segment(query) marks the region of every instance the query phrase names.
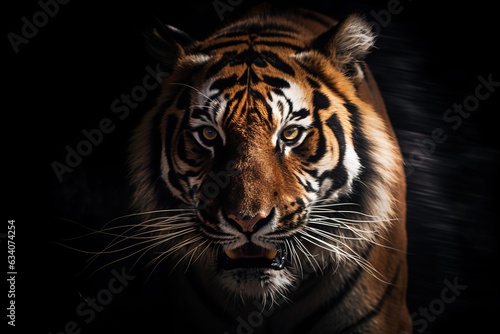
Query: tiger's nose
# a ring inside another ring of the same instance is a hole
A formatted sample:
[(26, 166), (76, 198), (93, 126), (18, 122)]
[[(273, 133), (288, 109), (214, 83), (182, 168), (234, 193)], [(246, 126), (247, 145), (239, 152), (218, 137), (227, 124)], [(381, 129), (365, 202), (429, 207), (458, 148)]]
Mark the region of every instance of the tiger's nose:
[(263, 213), (259, 213), (254, 216), (244, 215), (228, 214), (226, 218), (229, 218), (229, 222), (233, 224), (236, 223), (236, 227), (240, 227), (244, 233), (253, 233), (257, 231), (263, 224), (257, 224), (260, 222), (265, 222), (268, 215)]

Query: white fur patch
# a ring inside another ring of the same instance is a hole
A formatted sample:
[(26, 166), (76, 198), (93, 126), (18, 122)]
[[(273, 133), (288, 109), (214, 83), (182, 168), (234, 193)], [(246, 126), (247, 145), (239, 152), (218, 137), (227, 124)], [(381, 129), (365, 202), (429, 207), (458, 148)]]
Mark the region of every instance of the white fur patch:
[[(195, 128), (205, 126), (210, 126), (217, 130), (218, 133), (221, 137), (223, 145), (225, 145), (227, 138), (223, 125), (224, 111), (227, 105), (227, 101), (220, 94), (216, 100), (209, 97), (214, 96), (220, 92), (209, 89), (214, 80), (210, 80), (201, 87), (194, 96), (190, 109), (208, 107), (210, 116), (200, 119), (190, 118), (190, 127)], [(203, 145), (202, 141), (198, 137), (199, 142)]]
[[(283, 88), (281, 89), (285, 96), (279, 95), (273, 92), (270, 93), (271, 97), (267, 101), (268, 105), (272, 108), (274, 122), (277, 126), (271, 138), (272, 144), (274, 146), (278, 143), (281, 132), (288, 126), (293, 125), (300, 126), (306, 128), (310, 127), (313, 118), (308, 117), (298, 120), (293, 120), (293, 112), (303, 109), (309, 110), (308, 102), (303, 91), (300, 86), (292, 82), (289, 82), (291, 88)], [(288, 155), (291, 149), (289, 146), (284, 148), (284, 154)]]

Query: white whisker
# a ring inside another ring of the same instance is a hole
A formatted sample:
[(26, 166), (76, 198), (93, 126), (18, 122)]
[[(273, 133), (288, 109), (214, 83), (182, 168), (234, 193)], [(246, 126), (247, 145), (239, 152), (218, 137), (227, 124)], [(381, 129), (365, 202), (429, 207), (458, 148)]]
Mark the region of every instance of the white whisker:
[[(190, 245), (201, 240), (203, 240), (202, 245), (208, 240), (204, 240), (202, 236), (198, 235), (190, 238), (173, 247), (170, 248), (149, 262), (147, 266), (152, 266), (156, 261), (156, 265), (153, 268), (153, 272), (157, 267), (163, 260), (163, 259), (172, 254), (180, 250), (181, 250)], [(188, 256), (198, 248), (196, 247), (189, 251), (184, 254), (171, 269), (170, 272), (172, 273), (179, 264)]]
[(342, 229), (350, 231), (358, 238), (336, 235), (336, 237), (345, 239), (360, 240), (364, 240), (375, 245), (389, 249), (399, 251), (399, 250), (388, 245), (383, 244), (375, 241), (375, 236), (385, 241), (389, 242), (389, 239), (380, 233), (380, 231), (376, 229), (369, 229), (357, 228), (355, 224), (351, 224), (357, 222), (356, 220), (345, 220), (341, 218), (326, 217), (317, 215), (314, 215), (310, 222), (311, 225), (322, 225), (327, 226), (338, 229)]
[[(326, 208), (344, 206), (360, 206), (360, 204), (358, 203), (352, 203), (348, 202), (344, 203), (336, 202), (331, 202), (331, 200), (329, 199), (323, 199), (321, 200), (317, 200), (310, 203), (309, 205), (314, 208)], [(318, 204), (318, 203), (326, 202), (326, 204)]]
[(313, 208), (312, 210), (311, 208), (311, 213), (321, 213), (350, 214), (357, 215), (370, 218), (374, 218), (376, 220), (383, 221), (388, 220), (376, 215), (370, 215), (362, 212), (350, 210), (338, 210), (322, 208)]
[(124, 247), (111, 251), (103, 251), (96, 255), (98, 255), (115, 253), (122, 252), (142, 245), (146, 246), (135, 251), (127, 253), (127, 255), (114, 260), (97, 269), (100, 270), (112, 264), (123, 260), (131, 257), (137, 254), (141, 254), (138, 259), (134, 262), (133, 266), (135, 266), (140, 260), (148, 251), (166, 243), (167, 242), (180, 236), (192, 233), (197, 230), (194, 228), (175, 233), (177, 234), (173, 236), (169, 235), (160, 235), (156, 238), (152, 238), (129, 246)]
[[(307, 231), (304, 230), (300, 231), (304, 239), (313, 244), (323, 249), (327, 250), (331, 252), (335, 255), (339, 256), (339, 259), (351, 260), (355, 263), (365, 271), (381, 282), (388, 283), (385, 279), (380, 278), (384, 276), (371, 264), (348, 245), (337, 238), (330, 236), (323, 231), (309, 227), (306, 227)], [(342, 248), (326, 241), (319, 237), (322, 237), (332, 241), (346, 248), (349, 252)], [(318, 237), (306, 232), (309, 231), (318, 235)]]
[[(171, 225), (167, 227), (162, 224), (157, 224), (161, 226), (159, 229), (157, 225), (140, 226), (144, 223), (142, 223), (136, 226), (131, 225), (132, 227), (127, 229), (124, 233), (119, 235), (115, 235), (116, 237), (103, 249), (103, 253), (112, 248), (117, 246), (117, 245), (126, 241), (130, 239), (138, 239), (136, 240), (145, 239), (147, 240), (152, 239), (156, 239), (157, 237), (151, 234), (154, 232), (158, 232), (162, 231), (162, 232), (178, 228), (172, 228), (172, 226), (180, 225), (182, 224), (176, 223), (175, 225)], [(127, 236), (124, 234), (138, 227), (142, 228), (141, 229), (146, 227), (150, 229), (149, 231), (145, 231), (138, 233), (136, 233), (130, 236)], [(192, 223), (182, 223), (183, 229), (195, 225)], [(174, 235), (178, 235), (173, 233), (168, 233), (169, 236)], [(142, 235), (151, 235), (148, 237), (142, 237)], [(184, 234), (182, 229), (182, 231), (176, 233), (181, 233), (180, 235)], [(123, 248), (118, 251), (124, 250)]]
[(170, 84), (174, 85), (178, 85), (187, 87), (194, 90), (195, 91), (208, 100), (213, 103), (217, 103), (219, 102), (212, 99), (208, 96), (200, 91), (200, 90), (195, 87), (192, 86), (188, 84), (176, 82), (171, 82)]
[(316, 267), (318, 268), (318, 272), (322, 273), (323, 270), (320, 265), (317, 261), (314, 255), (312, 255), (308, 249), (304, 246), (300, 239), (296, 236), (293, 237), (299, 249), (306, 257), (310, 264), (313, 269)]

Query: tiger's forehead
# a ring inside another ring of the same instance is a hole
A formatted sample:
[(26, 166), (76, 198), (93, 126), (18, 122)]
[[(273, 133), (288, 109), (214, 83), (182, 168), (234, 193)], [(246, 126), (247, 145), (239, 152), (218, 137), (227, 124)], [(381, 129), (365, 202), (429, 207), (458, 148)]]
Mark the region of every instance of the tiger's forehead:
[(325, 91), (326, 86), (297, 60), (296, 54), (303, 49), (297, 46), (269, 45), (257, 39), (252, 42), (240, 36), (227, 45), (216, 50), (209, 50), (193, 80), (200, 94), (191, 91), (191, 115), (190, 124), (192, 128), (208, 125), (217, 128), (220, 133), (243, 132), (252, 127), (275, 135), (277, 130), (291, 124), (309, 127), (313, 121), (311, 116), (314, 111), (318, 96), (323, 96), (325, 101), (329, 99), (319, 91)]
[(196, 94), (192, 102), (195, 107), (191, 109), (199, 114), (205, 114), (204, 120), (214, 124), (227, 126), (233, 123), (249, 122), (252, 124), (263, 123), (273, 128), (285, 122), (293, 121), (298, 123), (309, 116), (311, 107), (311, 101), (308, 93), (301, 84), (289, 81), (279, 86), (272, 86), (267, 83), (260, 83), (256, 85), (247, 86), (239, 85), (221, 86), (218, 78), (204, 82), (200, 90), (200, 94)]
[[(271, 88), (279, 88), (288, 86), (288, 81), (300, 79), (300, 71), (297, 71), (297, 65), (293, 61), (292, 53), (285, 53), (281, 49), (279, 54), (272, 49), (266, 49), (258, 50), (252, 47), (244, 49), (231, 49), (210, 56), (210, 60), (204, 65), (204, 81), (211, 81), (214, 89), (220, 89), (237, 86), (244, 87), (249, 89), (261, 86), (267, 86)], [(265, 89), (264, 87), (258, 89)]]

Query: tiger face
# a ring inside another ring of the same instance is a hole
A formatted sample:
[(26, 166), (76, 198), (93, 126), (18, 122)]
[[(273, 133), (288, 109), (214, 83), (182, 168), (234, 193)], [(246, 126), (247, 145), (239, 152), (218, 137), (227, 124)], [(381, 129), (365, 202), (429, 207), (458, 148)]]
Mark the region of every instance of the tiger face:
[[(183, 90), (187, 110), (173, 108), (165, 113), (162, 128), (167, 129), (171, 123), (176, 125), (162, 134), (161, 143), (173, 143), (165, 152), (162, 168), (163, 179), (170, 191), (181, 199), (190, 208), (194, 208), (201, 233), (218, 246), (220, 254), (214, 257), (223, 283), (233, 290), (254, 295), (264, 292), (266, 284), (275, 285), (272, 289), (289, 286), (293, 281), (290, 276), (299, 274), (296, 268), (290, 273), (289, 262), (303, 263), (313, 261), (310, 257), (293, 259), (293, 240), (304, 234), (311, 221), (311, 210), (317, 205), (335, 202), (342, 194), (348, 194), (361, 166), (352, 140), (337, 129), (349, 129), (348, 111), (341, 98), (317, 78), (311, 77), (308, 62), (321, 60), (321, 56), (304, 60), (305, 55), (290, 55), (290, 59), (284, 59), (260, 46), (257, 38), (253, 46), (242, 50), (234, 49), (206, 60), (202, 69)], [(214, 66), (226, 66), (207, 80), (207, 74)], [(342, 74), (331, 65), (326, 68), (343, 79)], [(352, 85), (344, 79), (336, 83)], [(282, 73), (280, 67), (287, 67), (288, 73)], [(254, 58), (250, 59), (248, 54), (254, 52)], [(204, 83), (196, 86), (196, 81)]]
[(216, 32), (203, 41), (194, 41), (177, 29), (166, 27), (164, 33), (154, 29), (150, 37), (151, 51), (170, 69), (155, 108), (149, 112), (136, 132), (131, 145), (131, 182), (134, 187), (134, 206), (138, 212), (150, 212), (157, 217), (145, 219), (156, 235), (162, 258), (172, 259), (172, 266), (196, 272), (210, 289), (267, 303), (298, 289), (306, 277), (329, 272), (332, 292), (359, 270), (380, 281), (398, 281), (400, 276), (383, 270), (388, 263), (375, 247), (398, 247), (405, 250), (404, 237), (391, 240), (393, 221), (404, 221), (404, 181), (399, 150), (386, 116), (378, 109), (377, 96), (370, 72), (362, 60), (375, 41), (370, 26), (359, 16), (353, 15), (339, 23), (317, 13), (276, 15), (262, 13), (247, 17)]

